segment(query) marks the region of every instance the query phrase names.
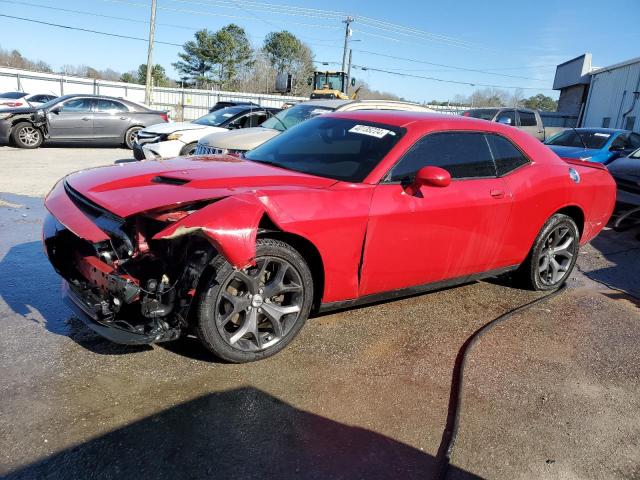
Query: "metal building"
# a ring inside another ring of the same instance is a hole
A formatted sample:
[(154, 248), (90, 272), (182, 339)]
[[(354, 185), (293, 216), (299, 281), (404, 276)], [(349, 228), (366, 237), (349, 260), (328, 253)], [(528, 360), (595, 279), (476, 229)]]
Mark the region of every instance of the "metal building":
[(621, 128), (631, 130), (640, 131), (640, 57), (603, 68), (593, 68), (591, 54), (587, 53), (557, 66), (553, 89), (560, 90), (558, 105), (558, 112), (568, 115), (575, 115), (579, 126), (590, 127)]
[(640, 58), (636, 58), (607, 67), (595, 70), (590, 73), (591, 80), (582, 123), (582, 126), (617, 128), (640, 131)]

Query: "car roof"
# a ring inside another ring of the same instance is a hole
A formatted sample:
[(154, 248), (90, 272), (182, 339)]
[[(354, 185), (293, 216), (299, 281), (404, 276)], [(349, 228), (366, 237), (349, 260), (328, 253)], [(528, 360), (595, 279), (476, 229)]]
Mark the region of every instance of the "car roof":
[(606, 133), (610, 134), (621, 133), (629, 133), (630, 131), (622, 129), (603, 128), (595, 127), (597, 128), (583, 127), (582, 128), (578, 128), (574, 129), (579, 132), (592, 133)]
[(116, 101), (127, 104), (129, 106), (144, 108), (150, 110), (148, 106), (134, 101), (123, 98), (103, 95), (87, 94), (68, 94), (61, 96), (57, 97), (56, 100), (61, 101), (73, 98), (90, 98), (110, 100)]
[(493, 122), (462, 116), (431, 112), (392, 110), (357, 110), (345, 112), (333, 112), (322, 116), (328, 116), (340, 118), (346, 118), (379, 123), (401, 127), (405, 127), (414, 123), (419, 122), (423, 124), (439, 124), (445, 121), (449, 124), (463, 124), (469, 126), (473, 126), (480, 130), (487, 130), (492, 131), (497, 129), (496, 125), (501, 125)]

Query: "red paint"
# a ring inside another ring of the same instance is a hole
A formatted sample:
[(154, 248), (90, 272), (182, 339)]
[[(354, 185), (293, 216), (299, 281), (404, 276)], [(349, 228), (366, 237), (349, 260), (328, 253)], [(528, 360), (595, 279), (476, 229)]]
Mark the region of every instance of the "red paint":
[[(338, 117), (359, 119), (405, 127), (406, 134), (361, 184), (351, 184), (303, 174), (227, 156), (181, 158), (160, 162), (145, 162), (95, 169), (68, 176), (69, 184), (88, 199), (124, 218), (142, 213), (165, 214), (171, 210), (190, 211), (189, 204), (204, 200), (214, 201), (188, 215), (178, 214), (167, 228), (155, 236), (155, 240), (180, 235), (204, 235), (238, 269), (253, 262), (258, 224), (265, 217), (281, 231), (307, 239), (320, 253), (325, 279), (323, 302), (352, 299), (363, 295), (520, 264), (525, 258), (544, 222), (562, 208), (576, 208), (585, 218), (581, 244), (590, 240), (604, 227), (612, 212), (615, 199), (615, 185), (609, 173), (595, 164), (577, 161), (565, 162), (529, 134), (500, 124), (470, 118), (405, 112), (361, 111), (330, 114)], [(412, 144), (429, 132), (457, 130), (495, 132), (512, 140), (533, 161), (501, 178), (450, 180), (435, 168), (422, 169), (412, 190), (403, 185), (379, 183)], [(58, 184), (46, 200), (47, 208), (76, 234), (95, 242), (105, 236), (74, 206)], [(574, 168), (582, 176), (579, 184), (569, 179), (569, 168)], [(162, 177), (181, 180), (182, 184), (161, 181)]]

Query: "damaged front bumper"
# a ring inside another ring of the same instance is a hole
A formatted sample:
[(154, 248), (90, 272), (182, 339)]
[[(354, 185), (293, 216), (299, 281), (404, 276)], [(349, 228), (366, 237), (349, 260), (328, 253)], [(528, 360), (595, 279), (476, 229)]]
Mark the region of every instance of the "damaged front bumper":
[[(145, 242), (146, 253), (140, 251), (138, 241), (125, 238), (130, 236), (118, 223), (119, 219), (112, 217), (105, 219), (100, 215), (109, 216), (108, 212), (87, 211), (84, 205), (75, 198), (76, 193), (66, 191), (64, 185), (58, 185), (51, 193), (45, 202), (49, 213), (45, 219), (43, 227), (43, 245), (50, 262), (63, 279), (63, 294), (65, 302), (84, 323), (101, 335), (114, 342), (124, 344), (145, 344), (169, 341), (179, 338), (186, 327), (186, 317), (193, 295), (188, 295), (203, 268), (196, 268), (188, 261), (171, 270), (160, 253), (149, 251)], [(185, 279), (185, 283), (175, 282), (173, 286), (168, 286), (169, 278)], [(206, 264), (199, 257), (199, 265)]]

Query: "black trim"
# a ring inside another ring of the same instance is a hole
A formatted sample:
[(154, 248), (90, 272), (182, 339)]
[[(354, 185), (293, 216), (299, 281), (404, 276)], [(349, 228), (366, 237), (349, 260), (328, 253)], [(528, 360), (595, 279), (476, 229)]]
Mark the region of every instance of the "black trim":
[(319, 308), (318, 312), (325, 312), (354, 307), (379, 302), (397, 299), (410, 296), (421, 294), (466, 283), (500, 275), (517, 269), (520, 265), (514, 265), (475, 274), (410, 287), (368, 295), (353, 299), (326, 303), (322, 303)]

